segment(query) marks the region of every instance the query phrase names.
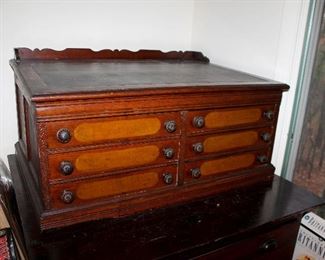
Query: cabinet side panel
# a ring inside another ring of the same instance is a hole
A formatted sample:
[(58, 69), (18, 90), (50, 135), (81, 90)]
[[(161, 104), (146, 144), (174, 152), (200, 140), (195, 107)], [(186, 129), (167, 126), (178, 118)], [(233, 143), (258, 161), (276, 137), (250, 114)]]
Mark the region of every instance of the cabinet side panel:
[(27, 150), (27, 140), (26, 131), (25, 112), (25, 106), (24, 97), (22, 94), (22, 93), (17, 84), (15, 84), (16, 94), (17, 115), (18, 119), (18, 132), (19, 142), (26, 158), (28, 157)]

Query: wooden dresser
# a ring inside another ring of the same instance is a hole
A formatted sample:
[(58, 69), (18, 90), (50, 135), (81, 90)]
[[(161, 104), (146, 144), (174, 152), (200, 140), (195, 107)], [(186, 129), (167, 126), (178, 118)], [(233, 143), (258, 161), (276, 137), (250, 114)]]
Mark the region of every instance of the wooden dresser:
[(251, 183), (272, 182), (274, 168), (270, 162), (282, 92), (288, 89), (287, 85), (210, 64), (208, 58), (198, 52), (167, 52), (142, 50), (137, 52), (104, 50), (97, 52), (85, 49), (68, 49), (61, 51), (19, 48), (15, 50), (16, 58), (10, 62), (15, 74), (19, 128), (19, 141), (15, 147), (20, 167), (26, 169), (22, 177), (31, 198), (42, 229), (64, 226), (95, 219), (126, 216), (141, 211), (187, 201)]
[(60, 228), (56, 228), (40, 231), (30, 197), (26, 196), (27, 190), (22, 178), (28, 169), (22, 168), (17, 155), (8, 156), (17, 205), (13, 200), (4, 207), (10, 210), (9, 214), (17, 225), (13, 225), (16, 237), (25, 241), (26, 259), (74, 260), (131, 259), (220, 259), (232, 260), (273, 259), (291, 260), (301, 218), (306, 212), (313, 211), (321, 216), (325, 216), (325, 205), (324, 200), (275, 175), (271, 182), (266, 182), (244, 185), (238, 188), (175, 205), (145, 211), (121, 218), (112, 218), (86, 222)]

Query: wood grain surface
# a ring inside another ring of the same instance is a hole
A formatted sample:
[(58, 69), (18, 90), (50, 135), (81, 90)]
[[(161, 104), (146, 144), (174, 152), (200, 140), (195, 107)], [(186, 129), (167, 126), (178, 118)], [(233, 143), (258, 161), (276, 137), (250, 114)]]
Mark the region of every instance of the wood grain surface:
[(117, 168), (124, 168), (133, 167), (150, 163), (154, 162), (160, 154), (160, 150), (158, 146), (154, 145), (147, 145), (143, 146), (124, 149), (108, 151), (96, 152), (86, 152), (80, 155), (76, 158), (75, 163), (76, 169), (80, 172), (99, 171), (116, 169)]
[(224, 158), (217, 159), (213, 160), (208, 160), (202, 163), (200, 167), (202, 176), (205, 176), (230, 171), (246, 168), (252, 165), (255, 161), (255, 155), (250, 153), (246, 153), (248, 154), (235, 155)]
[(256, 144), (259, 138), (258, 133), (258, 131), (250, 130), (252, 131), (244, 131), (239, 133), (235, 133), (216, 136), (211, 136), (206, 138), (203, 143), (204, 147), (204, 152), (209, 153), (225, 150), (249, 146)]
[(217, 128), (230, 126), (237, 125), (253, 123), (258, 121), (261, 119), (262, 113), (261, 109), (257, 108), (248, 108), (246, 109), (240, 109), (225, 111), (216, 111), (208, 113), (205, 118), (205, 126), (208, 128)]
[(159, 131), (161, 127), (161, 121), (157, 118), (143, 118), (141, 119), (128, 119), (113, 121), (106, 122), (88, 123), (82, 123), (74, 129), (73, 135), (78, 142), (86, 143), (107, 140), (146, 136), (155, 134)]
[(144, 173), (136, 174), (128, 176), (115, 178), (114, 179), (98, 181), (92, 181), (82, 184), (77, 187), (76, 194), (77, 197), (82, 200), (85, 200), (97, 198), (130, 192), (138, 190), (145, 190), (149, 188), (153, 187), (157, 185), (159, 181), (159, 177), (157, 172), (146, 172)]

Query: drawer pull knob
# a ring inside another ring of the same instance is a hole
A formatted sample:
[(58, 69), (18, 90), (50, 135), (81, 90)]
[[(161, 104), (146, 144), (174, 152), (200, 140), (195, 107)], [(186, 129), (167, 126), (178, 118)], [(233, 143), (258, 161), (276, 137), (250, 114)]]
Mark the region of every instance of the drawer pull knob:
[(257, 156), (257, 158), (258, 162), (262, 163), (266, 163), (268, 161), (268, 157), (265, 155), (259, 155), (261, 156)]
[(173, 158), (174, 154), (174, 149), (172, 148), (165, 148), (164, 150), (163, 148), (163, 153), (166, 159), (170, 159)]
[(69, 175), (73, 172), (74, 168), (71, 162), (69, 161), (63, 161), (61, 162), (60, 163), (60, 167), (59, 167), (62, 174), (65, 175)]
[(267, 111), (266, 110), (263, 114), (264, 118), (266, 118), (268, 120), (273, 120), (274, 116), (274, 112), (271, 110)]
[(192, 144), (194, 145), (192, 147), (194, 152), (197, 153), (202, 153), (204, 150), (204, 148), (203, 144), (199, 142), (199, 143)]
[(68, 190), (65, 190), (62, 192), (61, 199), (64, 203), (69, 204), (74, 200), (74, 196), (73, 192), (72, 192)]
[(173, 182), (173, 175), (170, 173), (167, 172), (163, 174), (163, 179), (166, 184), (172, 184)]
[(193, 126), (197, 128), (201, 128), (204, 127), (205, 124), (204, 117), (200, 116), (195, 116), (197, 117), (194, 117), (192, 122)]
[(191, 176), (194, 178), (198, 178), (202, 175), (201, 174), (200, 168), (194, 168), (190, 169)]
[(261, 250), (266, 252), (271, 251), (277, 248), (278, 246), (278, 244), (276, 240), (275, 239), (271, 239), (266, 241), (260, 246), (260, 248)]
[(172, 120), (168, 121), (166, 121), (165, 124), (165, 128), (167, 132), (171, 133), (176, 131), (176, 122)]
[(262, 132), (261, 137), (264, 142), (269, 142), (271, 139), (271, 134), (267, 132), (263, 133)]
[(70, 141), (71, 137), (70, 131), (67, 129), (60, 129), (57, 133), (57, 138), (59, 142), (64, 143), (68, 143)]

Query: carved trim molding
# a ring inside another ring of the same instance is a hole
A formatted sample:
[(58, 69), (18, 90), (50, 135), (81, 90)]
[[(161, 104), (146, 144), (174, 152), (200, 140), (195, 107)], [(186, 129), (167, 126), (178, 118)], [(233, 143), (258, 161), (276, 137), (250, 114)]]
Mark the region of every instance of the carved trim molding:
[(149, 59), (168, 60), (179, 60), (183, 61), (186, 60), (199, 61), (209, 63), (209, 59), (200, 52), (192, 51), (177, 51), (163, 52), (159, 50), (140, 50), (135, 52), (127, 50), (114, 50), (106, 49), (98, 51), (94, 51), (90, 49), (86, 49), (68, 48), (60, 51), (51, 49), (36, 49), (32, 50), (27, 48), (15, 48), (15, 54), (16, 60), (27, 60), (31, 59), (36, 60), (46, 60), (83, 59), (118, 59), (141, 60)]

